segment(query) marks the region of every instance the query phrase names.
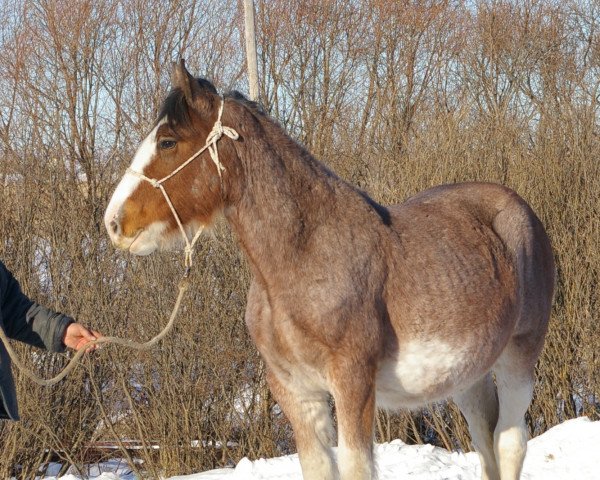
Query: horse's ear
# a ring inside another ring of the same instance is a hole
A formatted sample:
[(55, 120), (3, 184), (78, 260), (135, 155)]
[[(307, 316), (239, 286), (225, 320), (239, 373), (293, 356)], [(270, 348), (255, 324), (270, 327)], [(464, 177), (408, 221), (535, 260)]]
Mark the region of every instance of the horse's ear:
[(185, 62), (183, 58), (178, 62), (173, 62), (172, 67), (172, 86), (175, 88), (180, 88), (183, 92), (185, 97), (190, 104), (193, 100), (193, 87), (195, 83), (195, 80), (185, 67)]
[(181, 89), (188, 104), (202, 113), (208, 114), (211, 110), (213, 105), (213, 99), (211, 94), (218, 95), (217, 91), (213, 85), (208, 81), (203, 79), (196, 79), (186, 70), (184, 58), (179, 61), (173, 63), (172, 72), (172, 87)]

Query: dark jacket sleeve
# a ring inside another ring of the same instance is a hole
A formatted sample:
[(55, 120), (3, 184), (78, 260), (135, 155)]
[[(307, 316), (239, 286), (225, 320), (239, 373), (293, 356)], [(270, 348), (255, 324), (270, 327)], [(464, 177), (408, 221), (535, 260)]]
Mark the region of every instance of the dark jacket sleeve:
[(63, 352), (65, 347), (62, 341), (66, 327), (75, 321), (66, 315), (55, 312), (30, 300), (22, 291), (19, 284), (1, 261), (0, 264), (0, 303), (5, 332), (8, 337), (28, 344), (55, 352)]

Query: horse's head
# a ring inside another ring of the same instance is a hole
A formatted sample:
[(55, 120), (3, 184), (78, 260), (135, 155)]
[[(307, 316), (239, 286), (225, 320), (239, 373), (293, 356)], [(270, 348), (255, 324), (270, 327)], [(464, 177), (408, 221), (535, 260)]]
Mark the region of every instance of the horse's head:
[(224, 141), (218, 142), (219, 156), (215, 158), (215, 150), (219, 137), (224, 134), (232, 138), (237, 138), (235, 131), (220, 125), (220, 118), (223, 100), (210, 82), (190, 76), (182, 61), (173, 67), (173, 87), (162, 107), (153, 129), (140, 145), (127, 172), (118, 185), (106, 210), (104, 221), (112, 242), (118, 247), (139, 255), (147, 255), (160, 248), (167, 248), (181, 240), (184, 234), (186, 239), (210, 222), (215, 213), (223, 207), (224, 150)]

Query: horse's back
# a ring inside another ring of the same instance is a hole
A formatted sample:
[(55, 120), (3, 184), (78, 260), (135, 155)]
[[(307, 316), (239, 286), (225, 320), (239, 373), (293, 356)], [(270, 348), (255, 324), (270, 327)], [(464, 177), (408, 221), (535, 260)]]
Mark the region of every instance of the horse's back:
[[(490, 183), (470, 182), (437, 186), (414, 195), (401, 204), (388, 207), (392, 220), (392, 228), (403, 237), (412, 236), (422, 241), (421, 246), (426, 249), (454, 238), (454, 246), (460, 248), (477, 247), (491, 250), (498, 239), (507, 253), (506, 258), (518, 270), (523, 267), (538, 268), (528, 272), (519, 271), (518, 274), (536, 275), (540, 280), (551, 280), (543, 283), (545, 294), (554, 287), (554, 263), (550, 241), (541, 222), (528, 204), (514, 191), (501, 185)], [(488, 234), (481, 236), (482, 230)]]
[(480, 217), (491, 218), (510, 203), (516, 203), (528, 208), (526, 202), (514, 191), (502, 185), (484, 182), (466, 182), (462, 183), (439, 185), (420, 192), (410, 197), (401, 204), (394, 205), (389, 207), (394, 216), (402, 216), (407, 211), (414, 208), (423, 208), (430, 205), (442, 210), (451, 210), (458, 211), (462, 208), (469, 208), (473, 213), (477, 212)]

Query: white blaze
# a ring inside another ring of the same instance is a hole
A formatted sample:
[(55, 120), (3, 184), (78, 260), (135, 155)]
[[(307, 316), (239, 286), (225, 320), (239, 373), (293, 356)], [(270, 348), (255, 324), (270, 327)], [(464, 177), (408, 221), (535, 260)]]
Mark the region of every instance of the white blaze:
[[(104, 218), (105, 226), (111, 239), (114, 243), (122, 246), (127, 241), (114, 232), (110, 225), (112, 220), (119, 221), (119, 216), (125, 202), (138, 186), (142, 180), (138, 176), (126, 173), (116, 188), (107, 207)], [(156, 151), (156, 136), (158, 128), (163, 124), (167, 122), (167, 118), (163, 118), (142, 142), (137, 151), (130, 166), (132, 170), (142, 173), (150, 163)], [(144, 230), (150, 230), (154, 235), (160, 230), (159, 225), (152, 225)], [(164, 227), (163, 221), (159, 223)], [(130, 243), (134, 239), (128, 239)]]

